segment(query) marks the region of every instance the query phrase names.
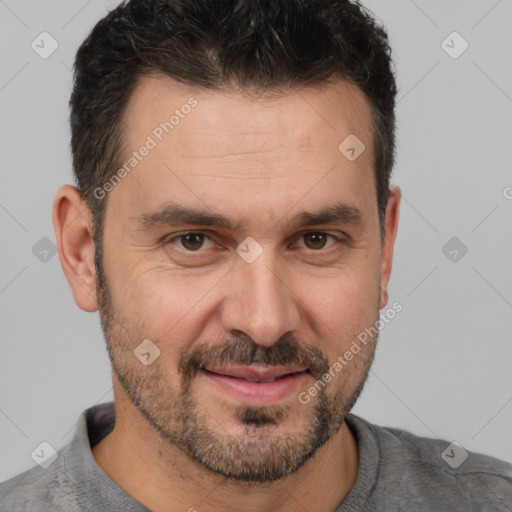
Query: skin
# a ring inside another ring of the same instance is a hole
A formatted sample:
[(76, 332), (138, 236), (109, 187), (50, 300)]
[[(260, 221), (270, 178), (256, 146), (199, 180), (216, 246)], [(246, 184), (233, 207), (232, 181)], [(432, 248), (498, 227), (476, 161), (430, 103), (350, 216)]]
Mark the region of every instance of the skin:
[[(152, 511), (335, 511), (355, 483), (358, 469), (358, 444), (343, 419), (359, 395), (369, 371), (377, 340), (373, 338), (307, 405), (296, 398), (315, 383), (315, 374), (307, 375), (289, 395), (264, 409), (251, 409), (260, 423), (247, 422), (247, 407), (192, 368), (187, 378), (178, 365), (193, 351), (208, 362), (217, 361), (218, 348), (230, 347), (227, 363), (242, 362), (245, 347), (254, 347), (264, 364), (271, 350), (293, 363), (300, 352), (315, 369), (328, 368), (348, 350), (356, 335), (379, 320), (379, 309), (385, 308), (399, 214), (400, 188), (391, 186), (385, 221), (385, 240), (380, 238), (373, 164), (373, 130), (369, 102), (359, 89), (343, 80), (279, 95), (268, 94), (257, 99), (232, 90), (222, 92), (199, 90), (154, 74), (139, 81), (124, 114), (127, 159), (172, 112), (193, 97), (199, 103), (108, 195), (101, 276), (95, 274), (92, 217), (76, 188), (65, 184), (56, 195), (53, 212), (60, 260), (78, 306), (88, 312), (99, 310), (112, 364), (116, 422), (113, 432), (91, 449), (97, 464), (125, 491)], [(163, 225), (151, 230), (137, 229), (134, 219), (170, 200), (247, 222), (243, 229), (234, 231), (214, 226)], [(361, 210), (362, 224), (341, 223), (294, 228), (289, 221), (298, 211), (317, 211), (340, 200)], [(352, 163), (337, 148), (350, 133), (365, 143), (367, 149)], [(132, 353), (143, 339), (149, 339), (161, 350), (158, 358), (146, 367)], [(246, 263), (235, 250), (250, 235), (264, 251), (253, 263)], [(193, 244), (175, 236), (193, 232), (209, 235)], [(339, 236), (339, 241), (326, 236), (324, 246), (307, 235), (320, 232)], [(329, 428), (314, 430), (315, 418), (327, 419)]]

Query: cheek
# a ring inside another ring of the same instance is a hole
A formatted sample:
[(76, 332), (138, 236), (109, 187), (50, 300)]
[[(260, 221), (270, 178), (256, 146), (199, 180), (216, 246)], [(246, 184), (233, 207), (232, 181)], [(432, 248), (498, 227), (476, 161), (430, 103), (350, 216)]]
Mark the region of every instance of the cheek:
[(296, 286), (303, 290), (299, 295), (303, 303), (307, 305), (309, 310), (324, 321), (333, 326), (347, 323), (347, 319), (352, 319), (351, 323), (370, 314), (373, 315), (378, 304), (380, 272), (373, 267), (360, 265), (352, 265), (340, 270), (332, 275), (306, 279), (301, 276), (297, 277)]
[(339, 355), (344, 353), (350, 346), (353, 340), (368, 327), (374, 325), (379, 316), (379, 283), (378, 274), (362, 268), (358, 269), (352, 267), (349, 272), (331, 277), (333, 279), (317, 280), (314, 287), (311, 282), (304, 288), (301, 297), (306, 297), (302, 301), (308, 316), (307, 321), (314, 331), (323, 349), (330, 360), (334, 360)]
[(129, 324), (133, 333), (153, 340), (163, 352), (181, 353), (187, 349), (191, 342), (197, 338), (207, 320), (205, 309), (220, 277), (205, 274), (201, 277), (173, 273), (166, 269), (147, 268), (130, 271), (124, 277), (118, 276), (120, 283), (113, 301), (117, 310)]

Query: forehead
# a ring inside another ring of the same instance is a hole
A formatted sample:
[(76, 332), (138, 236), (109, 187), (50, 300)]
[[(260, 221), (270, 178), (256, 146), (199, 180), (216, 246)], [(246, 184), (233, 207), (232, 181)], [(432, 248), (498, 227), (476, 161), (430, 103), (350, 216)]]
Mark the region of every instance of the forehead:
[[(304, 145), (310, 147), (312, 142), (322, 142), (327, 134), (339, 139), (349, 134), (356, 134), (370, 144), (373, 127), (370, 106), (365, 94), (356, 86), (341, 78), (285, 93), (279, 93), (271, 90), (250, 94), (241, 90), (228, 88), (218, 90), (206, 89), (182, 84), (160, 73), (154, 73), (140, 77), (124, 112), (123, 121), (128, 130), (127, 142), (137, 145), (140, 135), (152, 133), (160, 123), (168, 121), (176, 113), (173, 123), (182, 125), (180, 130), (173, 130), (173, 138), (178, 138), (183, 131), (193, 131), (196, 138), (210, 139), (215, 136), (219, 155), (225, 149), (229, 149), (230, 143), (238, 145), (241, 138), (234, 139), (233, 135), (243, 135), (247, 143), (252, 145), (256, 140), (272, 147), (273, 133), (279, 132), (280, 138), (274, 145), (286, 143), (296, 146)], [(201, 153), (202, 147), (194, 141), (190, 144), (180, 145), (181, 152), (193, 155)], [(189, 117), (187, 104), (193, 98), (199, 105)], [(184, 111), (187, 121), (182, 123)], [(187, 142), (183, 136), (181, 142)]]
[[(359, 88), (341, 79), (331, 83), (308, 87), (283, 94), (267, 92), (256, 97), (237, 90), (208, 90), (179, 83), (163, 75), (154, 74), (140, 79), (128, 103), (123, 116), (125, 143), (124, 163), (132, 162), (124, 179), (111, 193), (120, 211), (136, 215), (175, 199), (190, 204), (216, 205), (216, 210), (245, 217), (257, 201), (259, 211), (280, 215), (300, 200), (306, 206), (324, 197), (327, 202), (331, 199), (345, 199), (347, 203), (365, 188), (367, 198), (374, 200), (373, 123), (368, 100)], [(365, 151), (354, 161), (350, 161), (339, 149), (344, 140), (355, 135), (366, 147)], [(134, 153), (145, 146), (152, 146), (142, 159), (133, 160)]]

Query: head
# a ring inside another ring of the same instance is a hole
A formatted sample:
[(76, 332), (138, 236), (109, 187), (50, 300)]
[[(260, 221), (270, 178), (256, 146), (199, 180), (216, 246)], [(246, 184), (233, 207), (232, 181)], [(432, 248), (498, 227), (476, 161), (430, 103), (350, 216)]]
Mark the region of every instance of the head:
[[(297, 398), (331, 370), (364, 329), (375, 326), (385, 299), (398, 220), (399, 189), (389, 188), (395, 147), (395, 85), (386, 33), (360, 4), (346, 0), (284, 1), (134, 0), (122, 3), (96, 25), (77, 53), (71, 107), (72, 149), (77, 188), (63, 187), (56, 196), (54, 215), (61, 261), (79, 306), (86, 311), (99, 311), (114, 375), (116, 399), (129, 401), (162, 441), (179, 448), (202, 467), (237, 481), (270, 482), (296, 471), (337, 433), (363, 388), (374, 354), (377, 335), (371, 337), (352, 360), (306, 402)], [(297, 370), (287, 394), (265, 401), (230, 393), (210, 371), (235, 365), (268, 368), (283, 366)]]

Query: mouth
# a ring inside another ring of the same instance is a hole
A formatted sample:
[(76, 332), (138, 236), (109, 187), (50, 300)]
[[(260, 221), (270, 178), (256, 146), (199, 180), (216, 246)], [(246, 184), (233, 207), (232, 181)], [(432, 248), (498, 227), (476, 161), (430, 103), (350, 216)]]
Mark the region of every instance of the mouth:
[(205, 371), (219, 375), (246, 380), (250, 382), (272, 382), (278, 379), (284, 378), (293, 374), (308, 371), (308, 369), (304, 367), (294, 366), (278, 366), (256, 365), (243, 365), (223, 367), (216, 367), (204, 368)]
[(254, 365), (202, 368), (200, 373), (222, 391), (226, 392), (246, 405), (268, 405), (289, 396), (305, 378), (312, 373), (307, 368), (295, 366), (262, 366)]

